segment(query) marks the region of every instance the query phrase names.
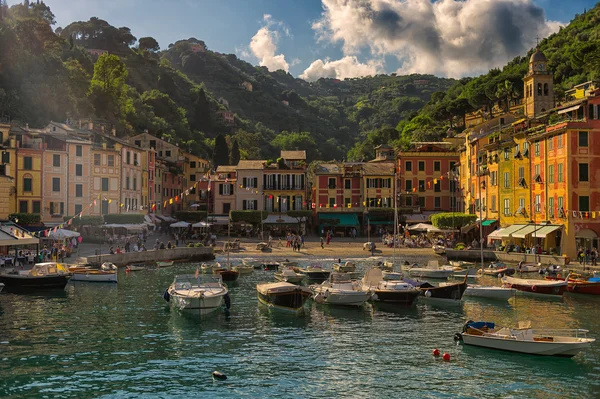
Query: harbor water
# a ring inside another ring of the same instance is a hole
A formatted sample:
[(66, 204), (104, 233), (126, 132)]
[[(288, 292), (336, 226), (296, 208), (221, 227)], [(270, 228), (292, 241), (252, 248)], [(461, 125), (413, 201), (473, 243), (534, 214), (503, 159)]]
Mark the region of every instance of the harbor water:
[[(534, 327), (589, 329), (591, 337), (600, 338), (600, 298), (565, 294), (561, 300), (541, 300), (518, 296), (506, 302), (465, 299), (460, 305), (437, 305), (420, 301), (412, 308), (394, 309), (365, 306), (361, 308), (334, 308), (308, 302), (304, 317), (269, 311), (257, 302), (255, 286), (258, 282), (273, 281), (273, 272), (255, 271), (230, 285), (231, 309), (200, 319), (171, 311), (161, 295), (177, 274), (194, 273), (198, 264), (179, 264), (174, 267), (127, 273), (121, 269), (118, 284), (69, 283), (64, 291), (30, 294), (0, 293), (0, 398), (243, 398), (390, 398), (600, 398), (600, 340), (588, 350), (571, 359), (531, 356), (458, 345), (452, 339), (467, 319), (492, 321), (501, 325), (515, 325), (518, 320), (531, 320)], [(451, 362), (445, 362), (430, 354), (435, 347), (450, 354)], [(211, 374), (215, 369), (227, 374), (227, 381), (213, 381)], [(360, 270), (372, 265), (371, 261), (357, 263)]]

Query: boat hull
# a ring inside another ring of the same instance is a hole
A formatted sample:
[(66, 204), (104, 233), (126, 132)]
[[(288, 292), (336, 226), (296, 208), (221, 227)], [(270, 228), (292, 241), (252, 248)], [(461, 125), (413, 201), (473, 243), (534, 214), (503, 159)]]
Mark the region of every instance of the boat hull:
[(440, 270), (430, 269), (414, 268), (409, 270), (409, 275), (413, 277), (426, 278), (442, 279), (446, 279), (451, 276), (452, 276), (453, 272), (452, 270)]
[(90, 272), (91, 273), (79, 272), (74, 272), (71, 278), (72, 281), (99, 282), (100, 283), (117, 283), (118, 281), (117, 272), (106, 273)]
[(330, 271), (307, 271), (303, 273), (305, 273), (307, 279), (313, 282), (323, 282), (328, 279), (330, 275)]
[(269, 293), (265, 293), (258, 291), (257, 293), (259, 301), (271, 309), (294, 313), (300, 313), (304, 311), (304, 304), (308, 298), (310, 298), (310, 293), (298, 288), (299, 289), (290, 290), (285, 292)]
[(223, 282), (227, 281), (232, 282), (237, 280), (239, 276), (240, 273), (236, 271), (232, 270), (216, 270), (215, 273), (217, 273), (221, 275)]
[(17, 275), (5, 275), (0, 275), (0, 283), (4, 283), (6, 290), (31, 289), (64, 289), (71, 276), (69, 275), (47, 276), (33, 277)]
[(372, 302), (379, 303), (394, 304), (400, 306), (412, 306), (420, 295), (420, 291), (418, 289), (410, 290), (383, 290), (375, 289), (371, 298)]
[(450, 284), (440, 287), (420, 288), (421, 292), (421, 296), (425, 298), (439, 301), (452, 302), (460, 302), (465, 291), (467, 287), (466, 280), (465, 282), (454, 284)]
[(173, 266), (174, 262), (175, 261), (159, 261), (157, 262), (156, 262), (158, 267), (169, 267)]
[(274, 277), (275, 277), (275, 279), (279, 281), (286, 282), (294, 284), (298, 284), (303, 280), (305, 276), (301, 275), (284, 275), (280, 273), (276, 273)]
[(240, 274), (252, 274), (254, 270), (253, 266), (247, 265), (242, 265), (244, 266), (237, 265), (232, 269)]
[(563, 281), (558, 281), (555, 283), (549, 283), (544, 280), (527, 280), (505, 277), (503, 279), (505, 286), (515, 289), (526, 295), (541, 297), (554, 297), (559, 298), (563, 295), (567, 288), (567, 282)]
[(568, 293), (579, 294), (596, 295), (600, 295), (600, 282), (569, 282), (567, 289)]
[(348, 306), (361, 306), (368, 301), (371, 295), (369, 292), (361, 291), (338, 291), (327, 288), (323, 289), (317, 289), (313, 298), (316, 303), (325, 305)]
[(532, 341), (522, 341), (507, 339), (500, 337), (481, 336), (462, 333), (463, 344), (501, 350), (535, 355), (552, 356), (572, 357), (590, 346), (590, 341), (576, 342), (554, 342)]
[(204, 297), (200, 298), (196, 297), (191, 298), (179, 295), (171, 291), (170, 302), (172, 308), (187, 314), (203, 316), (213, 313), (222, 307), (225, 294), (216, 296)]
[(489, 299), (498, 300), (506, 300), (510, 299), (514, 295), (516, 291), (515, 289), (499, 287), (468, 286), (464, 293), (464, 297), (469, 297)]

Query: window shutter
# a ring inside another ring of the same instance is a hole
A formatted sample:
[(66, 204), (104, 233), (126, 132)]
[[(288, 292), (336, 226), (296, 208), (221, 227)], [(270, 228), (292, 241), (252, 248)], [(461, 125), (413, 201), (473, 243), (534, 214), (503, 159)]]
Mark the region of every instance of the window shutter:
[(219, 184), (219, 194), (222, 195), (223, 195), (223, 184)]
[(266, 188), (267, 184), (267, 176), (265, 173), (263, 176), (263, 188)]
[(243, 204), (243, 210), (246, 210), (247, 208), (247, 200), (243, 200), (242, 206)]
[(247, 180), (245, 176), (242, 180), (242, 187), (245, 188), (247, 187)]
[(254, 208), (252, 209), (257, 210), (258, 208), (258, 202), (257, 200), (253, 200), (254, 204)]
[(305, 183), (305, 176), (303, 173), (301, 176), (301, 185), (300, 189), (304, 189)]
[(253, 178), (253, 188), (257, 188), (258, 186), (258, 178), (254, 177), (256, 178)]
[(233, 189), (234, 191), (234, 185), (230, 183), (229, 186), (229, 195), (233, 195), (234, 194)]

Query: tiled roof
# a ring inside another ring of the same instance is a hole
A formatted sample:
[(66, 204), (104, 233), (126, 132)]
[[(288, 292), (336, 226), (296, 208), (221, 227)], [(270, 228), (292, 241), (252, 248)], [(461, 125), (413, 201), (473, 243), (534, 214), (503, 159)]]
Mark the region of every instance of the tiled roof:
[(365, 163), (363, 166), (363, 174), (368, 176), (377, 175), (394, 175), (395, 164), (392, 162), (379, 162), (377, 163)]
[(315, 174), (342, 174), (342, 168), (337, 164), (327, 164), (323, 163), (325, 164), (320, 164), (316, 166), (314, 170)]
[(260, 170), (264, 169), (266, 162), (266, 160), (240, 160), (237, 166), (237, 170)]
[(281, 157), (285, 160), (306, 160), (306, 151), (302, 150), (304, 151), (281, 151)]
[(217, 173), (223, 173), (236, 172), (236, 166), (232, 165), (221, 165), (217, 167), (216, 172)]

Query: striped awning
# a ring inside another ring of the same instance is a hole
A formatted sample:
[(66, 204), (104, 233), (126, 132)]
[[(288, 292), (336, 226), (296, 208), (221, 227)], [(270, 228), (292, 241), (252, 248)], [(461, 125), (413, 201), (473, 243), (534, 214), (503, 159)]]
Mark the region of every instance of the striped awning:
[(556, 113), (561, 114), (562, 114), (570, 112), (577, 110), (581, 107), (581, 104), (577, 105), (560, 110)]
[(537, 238), (544, 238), (549, 234), (561, 228), (563, 226), (557, 225), (547, 225), (545, 226), (538, 226), (538, 229), (532, 233), (532, 237)]
[(516, 224), (506, 227), (501, 233), (501, 237), (503, 238), (507, 238), (511, 237), (514, 233), (523, 228), (527, 226), (528, 225), (520, 224)]
[(521, 229), (518, 230), (510, 235), (514, 238), (520, 238), (524, 239), (525, 238), (536, 230), (541, 228), (540, 226), (536, 225), (527, 225)]

